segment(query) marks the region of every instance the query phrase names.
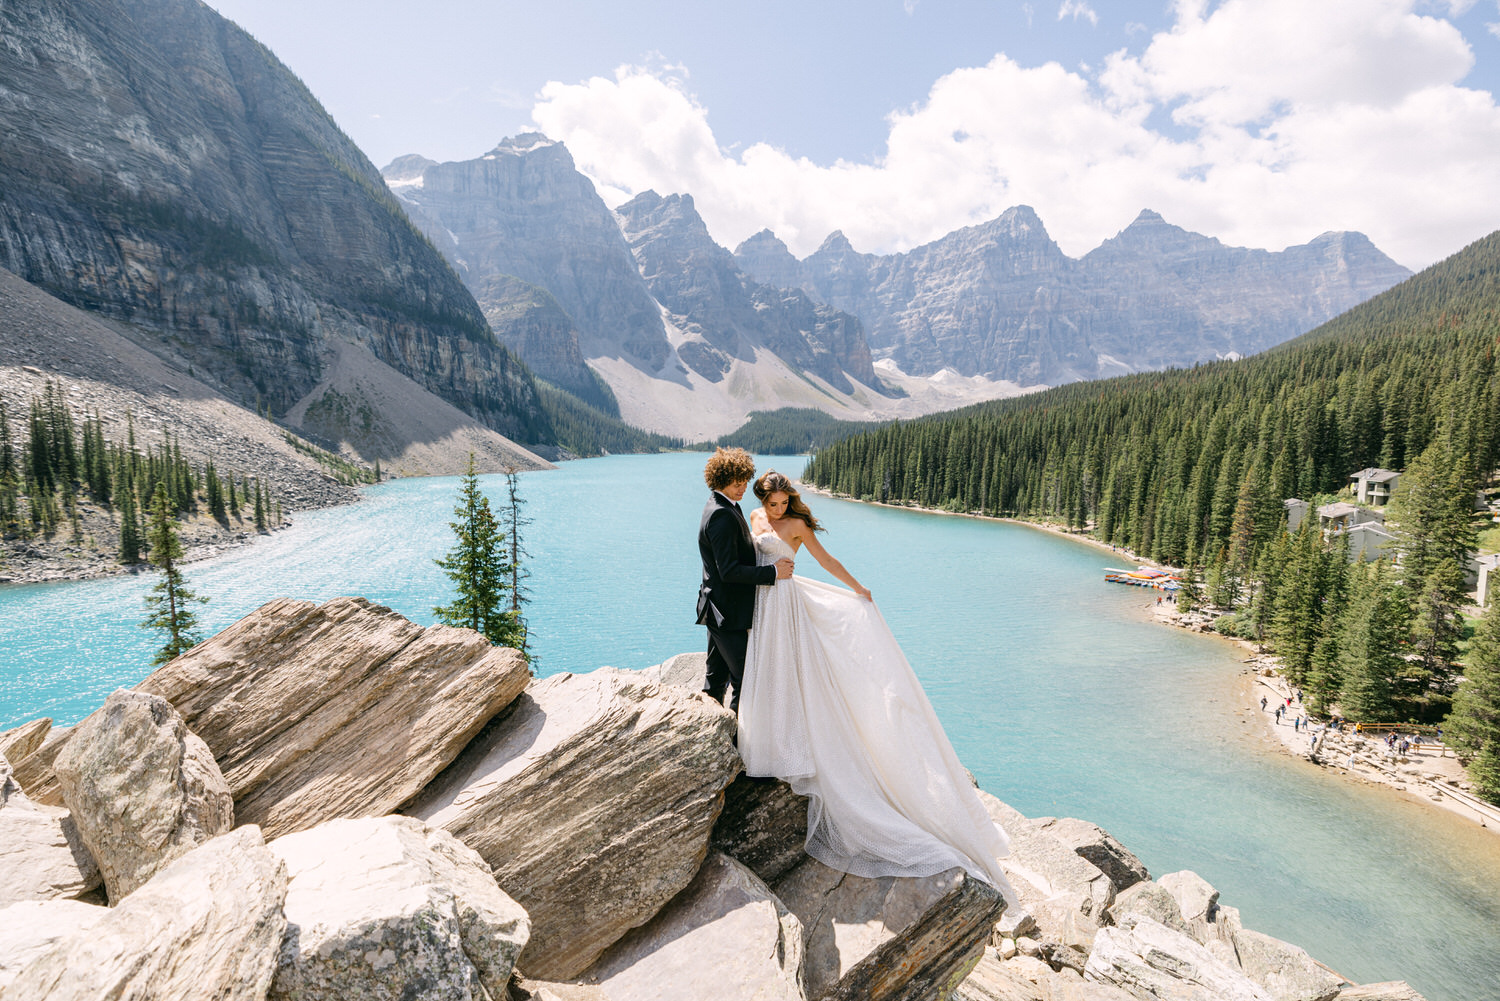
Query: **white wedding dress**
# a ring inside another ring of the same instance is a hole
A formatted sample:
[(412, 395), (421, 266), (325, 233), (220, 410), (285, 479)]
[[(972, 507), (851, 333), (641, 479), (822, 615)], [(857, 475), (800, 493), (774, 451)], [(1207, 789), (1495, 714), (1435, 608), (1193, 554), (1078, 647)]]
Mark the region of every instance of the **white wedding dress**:
[[(904, 655), (876, 606), (847, 590), (796, 576), (757, 589), (740, 704), (738, 746), (748, 775), (780, 777), (809, 799), (807, 853), (832, 868), (860, 876), (926, 876), (958, 866), (1000, 890), (1013, 907), (1019, 906), (997, 860), (1009, 853), (1008, 839), (984, 809)], [(763, 565), (794, 556), (790, 546), (772, 531), (755, 536), (758, 562)]]

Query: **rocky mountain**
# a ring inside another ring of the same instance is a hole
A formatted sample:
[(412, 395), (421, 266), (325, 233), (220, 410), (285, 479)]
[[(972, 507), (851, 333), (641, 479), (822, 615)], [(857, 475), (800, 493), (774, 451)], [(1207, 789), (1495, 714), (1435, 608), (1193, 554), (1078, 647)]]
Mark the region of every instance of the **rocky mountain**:
[[(739, 425), (752, 410), (791, 406), (826, 406), (847, 417), (894, 416), (870, 410), (891, 404), (890, 392), (877, 376), (857, 318), (819, 303), (800, 291), (762, 286), (743, 273), (727, 249), (715, 244), (687, 196), (644, 194), (613, 214), (562, 145), (532, 132), (510, 138), (475, 160), (440, 164), (414, 154), (396, 159), (383, 170), (384, 177), (413, 220), (449, 259), (474, 294), (499, 337), (545, 379), (590, 399), (616, 404), (624, 418), (651, 429), (693, 438), (714, 437)], [(969, 387), (932, 394), (928, 411), (971, 401)]]
[(70, 304), (132, 326), (150, 347), (183, 358), (195, 376), (236, 400), (280, 415), (315, 407), (351, 352), (412, 382), (520, 442), (553, 440), (531, 375), (493, 335), (468, 289), (411, 223), (375, 169), (291, 72), (253, 38), (197, 0), (20, 0), (0, 6), (0, 133), (0, 265)]
[[(535, 133), (514, 136), (475, 160), (439, 164), (414, 155), (399, 158), (384, 169), (386, 181), (416, 223), (449, 258), (488, 315), (497, 321), (496, 332), (542, 375), (562, 386), (583, 384), (593, 379), (582, 358), (611, 357), (652, 372), (666, 365), (671, 352), (659, 309), (643, 282), (618, 223), (589, 180), (576, 170), (566, 147)], [(554, 301), (571, 329), (557, 327), (558, 316), (538, 316), (537, 306)], [(538, 337), (524, 327), (537, 323), (553, 326), (552, 336)]]
[(800, 369), (817, 375), (842, 392), (853, 392), (849, 375), (869, 387), (881, 389), (857, 318), (813, 301), (799, 289), (781, 290), (750, 280), (728, 251), (713, 240), (690, 195), (661, 196), (648, 190), (620, 207), (616, 212), (650, 291), (680, 330), (694, 338), (677, 346), (678, 356), (696, 372), (710, 381), (718, 381), (729, 371), (732, 358), (753, 359), (757, 348), (765, 348)]
[(858, 253), (839, 231), (801, 262), (772, 233), (763, 230), (736, 248), (735, 259), (756, 281), (804, 290), (816, 300), (859, 316), (873, 353), (914, 375), (946, 369), (1029, 384), (1057, 384), (1255, 353), (1308, 330), (1411, 275), (1358, 233), (1326, 233), (1309, 243), (1278, 252), (1232, 247), (1172, 225), (1155, 212), (1143, 211), (1129, 227), (1079, 260), (1067, 257), (1053, 241), (1033, 209), (1021, 205), (984, 224), (968, 227), (905, 253), (884, 256)]

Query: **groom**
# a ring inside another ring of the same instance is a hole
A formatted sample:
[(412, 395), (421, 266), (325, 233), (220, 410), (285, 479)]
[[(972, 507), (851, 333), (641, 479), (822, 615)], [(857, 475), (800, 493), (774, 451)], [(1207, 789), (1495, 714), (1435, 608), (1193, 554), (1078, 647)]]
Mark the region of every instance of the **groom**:
[(703, 691), (722, 704), (726, 684), (733, 684), (734, 694), (729, 708), (738, 712), (749, 633), (755, 605), (755, 587), (769, 585), (792, 576), (793, 560), (783, 558), (771, 566), (757, 566), (754, 546), (747, 522), (739, 504), (755, 471), (752, 457), (741, 448), (718, 449), (705, 465), (704, 479), (712, 492), (701, 518), (698, 541), (703, 567), (703, 578), (697, 601), (697, 621), (708, 629), (707, 672)]

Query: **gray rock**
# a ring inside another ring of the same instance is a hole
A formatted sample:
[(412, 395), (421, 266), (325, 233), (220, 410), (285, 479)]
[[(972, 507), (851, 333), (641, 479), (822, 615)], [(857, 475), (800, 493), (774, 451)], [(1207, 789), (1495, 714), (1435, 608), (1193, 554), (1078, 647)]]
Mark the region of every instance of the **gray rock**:
[(1425, 998), (1403, 981), (1395, 981), (1355, 986), (1344, 989), (1336, 996), (1339, 1001), (1425, 1001)]
[(724, 806), (712, 832), (711, 846), (747, 866), (766, 883), (773, 883), (807, 858), (804, 848), (807, 834), (807, 798), (796, 794), (786, 782), (772, 778), (759, 778), (741, 774), (726, 789)]
[(1177, 902), (1183, 919), (1191, 924), (1197, 919), (1212, 920), (1214, 912), (1218, 905), (1219, 891), (1192, 871), (1179, 871), (1159, 877), (1156, 881), (1171, 894)]
[(916, 1001), (952, 993), (978, 962), (1006, 903), (996, 890), (957, 869), (922, 878), (886, 877), (872, 880), (838, 872), (810, 858), (776, 883), (774, 890), (803, 926), (806, 944), (805, 985), (809, 1000), (834, 999), (841, 1001)]
[(112, 905), (118, 903), (166, 864), (233, 827), (232, 799), (227, 784), (207, 746), (190, 731), (167, 700), (140, 692), (116, 690), (101, 708), (78, 725), (54, 764), (62, 794), (85, 845), (98, 864)]
[(1105, 927), (1098, 934), (1083, 974), (1087, 979), (1115, 986), (1139, 997), (1167, 1001), (1272, 1001), (1272, 996), (1238, 970), (1222, 962), (1201, 945), (1184, 934), (1142, 917), (1129, 929)]
[(1132, 886), (1118, 896), (1108, 911), (1111, 923), (1129, 929), (1139, 918), (1147, 918), (1185, 934), (1191, 934), (1188, 925), (1183, 918), (1176, 897), (1167, 889), (1154, 881), (1145, 881)]
[[(1026, 912), (1034, 921), (1033, 937), (1068, 948), (1073, 955), (1054, 957), (1080, 970), (1106, 911), (1114, 898), (1114, 883), (1102, 871), (1046, 829), (1043, 821), (1030, 821), (994, 797), (981, 791), (980, 798), (993, 819), (1005, 829), (1011, 842), (1011, 854), (1000, 861)], [(1021, 928), (1002, 927), (1002, 933), (1022, 934)]]
[(1240, 967), (1246, 975), (1266, 989), (1278, 1001), (1328, 1001), (1336, 996), (1345, 983), (1343, 979), (1315, 962), (1303, 949), (1255, 931), (1241, 928), (1234, 933), (1233, 940)]
[(51, 718), (40, 718), (10, 729), (0, 732), (0, 755), (15, 764), (21, 762), (40, 748), (51, 728), (52, 722)]
[(72, 728), (51, 727), (42, 743), (38, 748), (21, 760), (12, 762), (15, 779), (33, 802), (56, 807), (63, 807), (60, 787), (57, 782), (52, 766), (57, 755), (66, 744)]
[(595, 985), (538, 980), (518, 975), (513, 981), (508, 1001), (613, 1001), (602, 988)]
[(102, 881), (99, 870), (66, 809), (31, 802), (14, 778), (10, 764), (4, 756), (0, 756), (0, 907), (22, 901), (35, 901), (78, 897), (98, 887)]
[(284, 908), (288, 925), (270, 998), (303, 1001), (320, 999), (434, 997), (469, 1000), (504, 996), (515, 962), (529, 935), (527, 914), (496, 885), (486, 862), (443, 830), (429, 828), (414, 818), (390, 817), (337, 820), (274, 840), (268, 847), (286, 866), (289, 880)]
[(108, 908), (66, 899), (24, 901), (0, 908), (0, 994), (25, 966), (45, 953), (66, 936), (86, 931), (108, 914)]
[(420, 627), (394, 612), (360, 598), (337, 598), (323, 604), (277, 598), (158, 670), (137, 687), (170, 701), (216, 756), (232, 791), (237, 822), (259, 824), (271, 839), (337, 817), (379, 816), (392, 812), (448, 765), (491, 718), (515, 699), (529, 679), (529, 668), (516, 650), (494, 647), (477, 632), (444, 626)]
[(585, 675), (559, 674), (534, 683), (506, 716), (487, 729), (447, 771), (402, 810), (448, 830), (490, 862), (499, 884), (528, 910), (533, 933), (519, 965), (528, 975), (555, 981), (576, 977), (630, 929), (644, 924), (691, 881), (707, 852), (710, 832), (723, 802), (723, 791), (741, 766), (730, 740), (736, 729), (735, 715), (705, 696), (640, 680), (637, 673), (606, 668)]
[(1038, 829), (1056, 838), (1099, 869), (1110, 879), (1117, 893), (1151, 877), (1145, 865), (1118, 841), (1097, 825), (1073, 818), (1050, 818)]
[(612, 1001), (658, 1001), (668, 984), (673, 1001), (806, 1001), (802, 987), (803, 933), (800, 923), (752, 871), (720, 852), (711, 852), (691, 884), (647, 924), (634, 930), (610, 948), (582, 979), (599, 985)]
[(662, 684), (669, 684), (695, 691), (702, 691), (706, 675), (706, 654), (693, 652), (675, 655), (661, 664), (646, 668), (641, 673), (646, 679)]
[(1005, 961), (992, 949), (986, 949), (984, 957), (953, 995), (953, 1001), (1138, 1001), (1136, 996), (1107, 984), (1081, 980), (1073, 970), (1058, 972), (1038, 961), (1023, 957), (1023, 962)]
[(90, 927), (63, 936), (22, 968), (5, 992), (8, 999), (144, 1001), (173, 998), (214, 998), (220, 1001), (262, 1001), (273, 977), (286, 922), (282, 909), (286, 888), (285, 870), (266, 848), (259, 829), (251, 825), (213, 839), (171, 863)]

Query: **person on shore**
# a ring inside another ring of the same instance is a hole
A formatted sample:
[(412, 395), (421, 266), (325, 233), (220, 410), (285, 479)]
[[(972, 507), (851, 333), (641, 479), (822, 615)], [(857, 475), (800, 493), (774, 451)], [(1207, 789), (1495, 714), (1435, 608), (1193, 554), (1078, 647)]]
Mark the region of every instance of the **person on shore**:
[(1280, 725), (1283, 712), (1283, 707), (1279, 703), (1274, 713), (1277, 726)]
[(1299, 714), (1294, 721), (1294, 732), (1300, 732), (1300, 727), (1302, 722), (1302, 718)]
[(1260, 707), (1264, 712), (1268, 703), (1268, 699), (1263, 696), (1260, 701)]

